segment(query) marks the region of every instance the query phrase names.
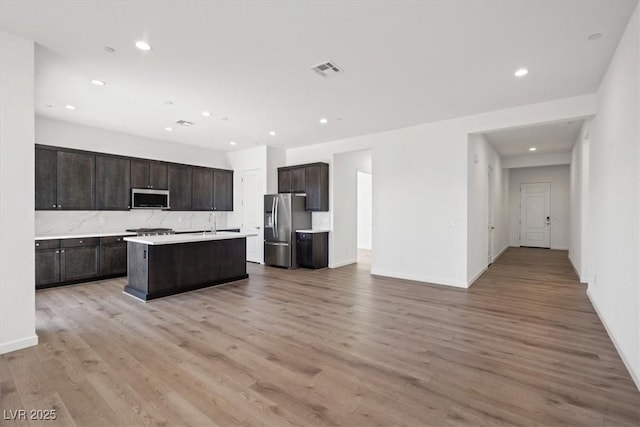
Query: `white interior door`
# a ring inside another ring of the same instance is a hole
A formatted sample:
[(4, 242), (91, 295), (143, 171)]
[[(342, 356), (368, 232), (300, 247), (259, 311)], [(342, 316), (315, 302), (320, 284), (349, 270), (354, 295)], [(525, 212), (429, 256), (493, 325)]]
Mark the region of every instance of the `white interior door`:
[(489, 167), (488, 176), (488, 265), (493, 263), (493, 246), (494, 232), (495, 227), (493, 224), (493, 168)]
[(263, 240), (262, 233), (263, 193), (260, 188), (260, 179), (261, 169), (243, 170), (242, 177), (242, 232), (257, 233), (257, 236), (247, 238), (247, 261), (260, 263), (262, 260), (262, 244)]
[(521, 185), (520, 246), (550, 248), (550, 183), (527, 183)]

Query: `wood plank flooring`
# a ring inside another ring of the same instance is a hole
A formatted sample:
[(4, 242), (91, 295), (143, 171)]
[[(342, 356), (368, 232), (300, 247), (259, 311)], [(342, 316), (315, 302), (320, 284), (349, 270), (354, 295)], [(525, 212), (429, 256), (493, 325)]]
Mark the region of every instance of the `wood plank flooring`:
[(538, 426), (640, 426), (640, 396), (570, 266), (566, 252), (511, 247), (469, 290), (371, 276), (366, 263), (336, 269), (288, 271), (249, 264), (249, 280), (144, 303), (122, 294), (125, 278), (37, 292), (37, 330), (40, 340), (39, 346), (0, 356), (0, 408), (5, 409), (57, 409), (57, 421), (0, 421), (3, 425), (126, 426)]

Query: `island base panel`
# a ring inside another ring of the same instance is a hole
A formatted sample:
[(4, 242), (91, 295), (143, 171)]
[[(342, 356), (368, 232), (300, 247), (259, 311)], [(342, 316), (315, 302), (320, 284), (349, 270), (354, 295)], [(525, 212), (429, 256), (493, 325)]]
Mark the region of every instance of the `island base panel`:
[(246, 267), (246, 238), (230, 239), (163, 245), (148, 245), (132, 242), (128, 242), (128, 284), (125, 288), (125, 292), (143, 300), (147, 300), (189, 291), (247, 278)]

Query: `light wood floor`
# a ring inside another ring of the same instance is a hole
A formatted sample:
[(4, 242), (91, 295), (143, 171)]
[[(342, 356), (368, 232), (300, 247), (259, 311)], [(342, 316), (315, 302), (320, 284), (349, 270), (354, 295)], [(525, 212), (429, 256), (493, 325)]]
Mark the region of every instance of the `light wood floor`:
[[(37, 324), (40, 346), (0, 356), (0, 402), (2, 409), (57, 409), (58, 419), (41, 425), (114, 426), (170, 425), (181, 426), (420, 426), (515, 425), (638, 426), (640, 422), (640, 396), (569, 265), (566, 252), (512, 247), (468, 290), (369, 276), (369, 266), (361, 264), (336, 269), (287, 271), (250, 264), (250, 279), (230, 285), (198, 291), (144, 304), (122, 294), (123, 279), (37, 292)], [(17, 422), (0, 421), (4, 425), (22, 425)]]

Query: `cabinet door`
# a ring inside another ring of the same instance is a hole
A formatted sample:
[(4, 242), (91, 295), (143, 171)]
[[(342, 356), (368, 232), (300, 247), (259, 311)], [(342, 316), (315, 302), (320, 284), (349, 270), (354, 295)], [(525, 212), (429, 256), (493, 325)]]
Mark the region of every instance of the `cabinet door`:
[(213, 206), (215, 211), (233, 211), (233, 171), (227, 170), (216, 170), (214, 172), (214, 201)]
[(57, 156), (56, 180), (57, 182), (57, 204), (59, 209), (76, 210), (90, 210), (95, 209), (95, 155), (82, 153), (58, 151)]
[(170, 195), (170, 206), (171, 210), (191, 210), (192, 202), (192, 181), (191, 168), (186, 166), (172, 164), (168, 166), (168, 180)]
[(306, 167), (306, 211), (328, 211), (329, 205), (328, 182), (328, 165), (314, 165)]
[(192, 167), (192, 210), (213, 210), (213, 171), (212, 169), (197, 167)]
[(119, 243), (111, 244), (101, 246), (100, 255), (100, 276), (106, 276), (120, 274), (127, 274), (127, 243), (123, 241)]
[(99, 210), (125, 210), (130, 208), (130, 162), (128, 159), (105, 156), (96, 156), (96, 208)]
[(287, 193), (291, 192), (292, 176), (291, 169), (278, 169), (278, 193)]
[(290, 169), (291, 178), (291, 193), (306, 193), (306, 188), (305, 184), (306, 180), (306, 168), (305, 167)]
[(85, 246), (64, 248), (60, 250), (61, 254), (60, 262), (61, 268), (61, 281), (66, 281), (97, 277), (98, 275), (98, 245), (94, 246)]
[(310, 234), (297, 233), (297, 261), (299, 266), (304, 267), (313, 267), (313, 244), (312, 235)]
[(131, 160), (130, 165), (130, 182), (131, 188), (149, 188), (149, 182), (150, 165), (148, 161), (136, 160)]
[(168, 165), (160, 162), (151, 161), (149, 164), (149, 184), (150, 188), (155, 189), (160, 189), (164, 190), (169, 189), (168, 182)]
[(60, 249), (49, 249), (47, 250), (36, 250), (35, 255), (35, 283), (36, 287), (39, 287), (60, 282)]
[(56, 174), (57, 152), (54, 150), (35, 148), (35, 210), (57, 209), (56, 183)]

